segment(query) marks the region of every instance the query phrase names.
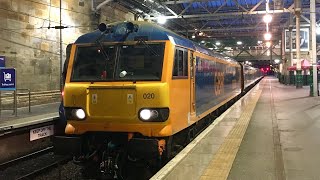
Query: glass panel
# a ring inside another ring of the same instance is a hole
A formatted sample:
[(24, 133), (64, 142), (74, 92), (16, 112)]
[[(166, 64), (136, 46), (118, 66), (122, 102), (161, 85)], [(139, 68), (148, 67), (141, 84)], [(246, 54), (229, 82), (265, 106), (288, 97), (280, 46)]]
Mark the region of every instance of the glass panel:
[(86, 46), (81, 47), (81, 46), (77, 48), (76, 56), (73, 67), (73, 71), (71, 79), (71, 81), (101, 81), (107, 79), (113, 79), (114, 70), (115, 52), (115, 47), (113, 46), (105, 46), (102, 48), (99, 46)]
[(119, 80), (128, 80), (132, 81), (143, 80), (161, 80), (163, 60), (164, 50), (164, 43), (158, 44), (146, 44), (142, 44), (132, 45), (124, 45), (120, 46), (119, 67), (116, 74), (115, 78)]
[(175, 52), (174, 65), (173, 76), (178, 76), (178, 51), (176, 48)]
[(181, 50), (179, 50), (178, 62), (179, 70), (178, 76), (179, 74), (179, 76), (183, 76), (183, 51)]
[(188, 52), (186, 51), (184, 51), (183, 62), (184, 63), (183, 67), (184, 71), (183, 74), (184, 76), (188, 76)]

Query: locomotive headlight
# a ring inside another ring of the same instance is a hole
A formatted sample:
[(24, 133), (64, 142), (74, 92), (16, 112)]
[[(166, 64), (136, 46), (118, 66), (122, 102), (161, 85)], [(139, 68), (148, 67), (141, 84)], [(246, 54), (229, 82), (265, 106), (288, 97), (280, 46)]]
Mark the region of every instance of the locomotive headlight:
[(78, 109), (74, 110), (74, 112), (75, 117), (77, 117), (77, 118), (82, 120), (83, 119), (84, 119), (86, 115), (85, 114), (84, 110), (82, 109)]
[(86, 118), (86, 114), (84, 110), (81, 108), (66, 108), (66, 115), (67, 119), (74, 120), (84, 120)]
[(148, 120), (152, 118), (152, 117), (156, 115), (157, 116), (158, 116), (158, 112), (156, 110), (144, 109), (140, 111), (140, 118), (143, 120)]
[(151, 111), (148, 109), (144, 109), (140, 111), (140, 115), (139, 113), (141, 119), (146, 120), (150, 119), (151, 115)]
[(86, 114), (84, 110), (80, 107), (66, 107), (64, 108), (65, 110), (65, 116), (67, 120), (85, 120), (87, 115)]
[(169, 108), (142, 108), (144, 109), (140, 109), (139, 114), (139, 119), (143, 121), (154, 122), (163, 122), (167, 120), (169, 115)]

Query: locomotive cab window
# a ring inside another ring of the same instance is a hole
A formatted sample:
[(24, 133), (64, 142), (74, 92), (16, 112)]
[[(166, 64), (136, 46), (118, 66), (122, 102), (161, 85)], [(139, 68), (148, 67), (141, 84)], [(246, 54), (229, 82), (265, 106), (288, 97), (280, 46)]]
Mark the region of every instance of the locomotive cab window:
[(76, 55), (73, 67), (73, 70), (71, 78), (71, 82), (80, 82), (123, 81), (157, 81), (161, 80), (163, 63), (164, 49), (165, 43), (150, 43), (142, 42), (144, 43), (130, 44), (123, 44), (115, 46), (106, 45), (104, 46), (79, 46), (76, 51)]
[(120, 46), (118, 66), (116, 77), (114, 77), (118, 80), (133, 81), (140, 81), (138, 80), (144, 81), (144, 80), (148, 81), (161, 80), (163, 62), (164, 50), (164, 43), (150, 43), (142, 42), (144, 43), (139, 43), (132, 45), (122, 45)]
[(97, 46), (81, 46), (77, 48), (75, 61), (73, 66), (73, 70), (71, 78), (71, 81), (77, 82), (78, 81), (101, 81), (107, 79), (113, 79), (114, 72), (115, 50), (115, 46), (105, 46), (101, 47)]
[(180, 48), (176, 48), (175, 51), (174, 63), (173, 74), (173, 79), (184, 79), (188, 78), (188, 51), (185, 49)]

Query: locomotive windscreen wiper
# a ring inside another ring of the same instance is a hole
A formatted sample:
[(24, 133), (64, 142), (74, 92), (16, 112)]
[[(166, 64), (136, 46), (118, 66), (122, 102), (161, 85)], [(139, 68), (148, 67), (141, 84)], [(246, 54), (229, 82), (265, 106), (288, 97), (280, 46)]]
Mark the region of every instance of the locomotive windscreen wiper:
[(140, 45), (138, 44), (143, 44), (147, 49), (151, 51), (153, 55), (158, 56), (160, 56), (151, 46), (147, 44), (143, 38), (142, 38), (138, 39), (138, 40), (137, 44)]
[(103, 55), (106, 59), (106, 61), (109, 61), (110, 59), (105, 50), (101, 42), (102, 37), (107, 33), (109, 33), (111, 29), (112, 28), (107, 28), (107, 27), (104, 23), (100, 23), (98, 27), (101, 32), (102, 32), (100, 36), (96, 39), (96, 43), (99, 44), (100, 47)]

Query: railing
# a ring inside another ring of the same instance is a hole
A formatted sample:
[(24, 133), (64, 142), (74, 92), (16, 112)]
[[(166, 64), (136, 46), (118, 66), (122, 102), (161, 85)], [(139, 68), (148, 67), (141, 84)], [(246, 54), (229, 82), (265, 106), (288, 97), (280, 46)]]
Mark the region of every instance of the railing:
[[(9, 93), (2, 94), (0, 90), (0, 116), (2, 110), (13, 110), (13, 115), (17, 116), (17, 102), (19, 95), (28, 95), (28, 112), (31, 112), (31, 96), (30, 89), (16, 89), (16, 90)], [(2, 105), (2, 97), (4, 97), (4, 99), (11, 99), (10, 96), (13, 96), (13, 103), (12, 108), (3, 108)], [(27, 93), (19, 93), (16, 91), (27, 91)]]

